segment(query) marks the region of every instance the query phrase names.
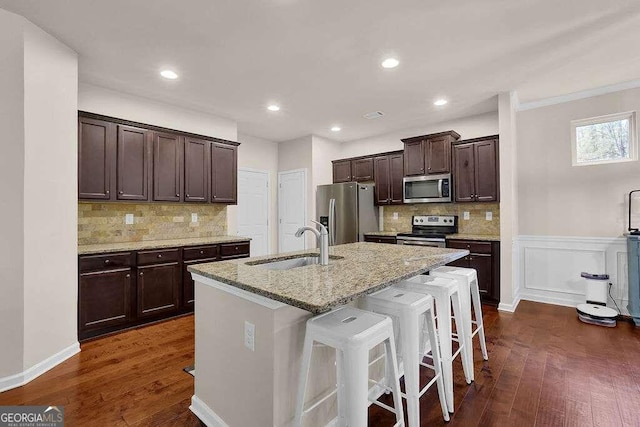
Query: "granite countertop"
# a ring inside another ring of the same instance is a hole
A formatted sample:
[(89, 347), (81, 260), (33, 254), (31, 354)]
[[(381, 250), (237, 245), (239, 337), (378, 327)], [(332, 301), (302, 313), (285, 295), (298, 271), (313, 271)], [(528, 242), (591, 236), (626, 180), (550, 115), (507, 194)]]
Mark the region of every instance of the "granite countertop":
[(214, 244), (225, 243), (233, 243), (250, 241), (250, 238), (239, 236), (215, 236), (211, 237), (158, 240), (102, 244), (78, 245), (78, 255), (111, 253), (125, 251), (130, 251), (179, 247), (183, 247)]
[(500, 235), (494, 235), (472, 234), (466, 234), (460, 233), (456, 234), (447, 235), (446, 238), (447, 239), (474, 240), (481, 241), (500, 241)]
[(330, 256), (343, 259), (331, 259), (328, 266), (310, 265), (289, 270), (270, 270), (259, 266), (259, 263), (295, 258), (311, 254), (317, 255), (318, 251), (302, 251), (270, 256), (195, 265), (188, 268), (190, 272), (293, 306), (309, 311), (315, 314), (325, 312), (400, 281), (428, 271), (463, 257), (469, 253), (467, 250), (405, 246), (382, 245), (374, 243), (360, 242), (330, 247)]
[(363, 234), (366, 236), (373, 236), (392, 237), (396, 237), (398, 233), (397, 231), (374, 231), (372, 232), (367, 232)]

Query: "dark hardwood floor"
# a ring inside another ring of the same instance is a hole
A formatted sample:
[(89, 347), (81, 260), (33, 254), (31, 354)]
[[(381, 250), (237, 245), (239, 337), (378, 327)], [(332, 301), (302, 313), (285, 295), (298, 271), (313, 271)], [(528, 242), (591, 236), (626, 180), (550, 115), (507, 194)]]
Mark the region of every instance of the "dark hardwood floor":
[[(455, 409), (450, 426), (608, 426), (640, 426), (640, 331), (627, 322), (619, 322), (615, 330), (583, 324), (577, 320), (574, 309), (522, 301), (515, 314), (502, 313), (489, 306), (484, 306), (489, 362), (483, 361), (476, 340), (475, 345), (475, 383), (465, 384), (460, 361), (455, 363)], [(199, 426), (199, 422), (188, 409), (193, 391), (193, 379), (181, 369), (193, 363), (193, 316), (188, 316), (82, 344), (82, 352), (21, 388), (0, 393), (0, 405), (64, 405), (68, 426)], [(423, 425), (443, 425), (436, 392), (433, 388), (421, 400)], [(392, 425), (392, 415), (372, 405), (369, 425), (381, 426)]]

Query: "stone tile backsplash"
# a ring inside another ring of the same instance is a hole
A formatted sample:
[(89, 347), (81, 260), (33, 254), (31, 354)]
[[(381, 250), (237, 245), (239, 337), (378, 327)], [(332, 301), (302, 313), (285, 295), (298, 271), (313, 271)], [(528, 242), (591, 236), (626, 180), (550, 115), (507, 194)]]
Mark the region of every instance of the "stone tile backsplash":
[[(391, 206), (384, 206), (383, 225), (385, 231), (391, 231), (406, 232), (411, 231), (411, 221), (413, 215), (458, 215), (459, 233), (464, 234), (495, 235), (500, 235), (500, 214), (499, 203), (428, 203), (426, 204), (414, 204)], [(463, 211), (468, 211), (470, 215), (470, 220), (463, 220)], [(485, 220), (487, 211), (492, 211), (492, 221)], [(393, 219), (394, 212), (398, 213), (398, 219)]]
[[(78, 245), (106, 243), (116, 243), (155, 240), (206, 237), (225, 235), (227, 230), (226, 205), (135, 203), (120, 203), (78, 202)], [(125, 214), (134, 214), (134, 223), (130, 225), (125, 224)], [(191, 213), (196, 213), (198, 217), (198, 223), (191, 223)]]

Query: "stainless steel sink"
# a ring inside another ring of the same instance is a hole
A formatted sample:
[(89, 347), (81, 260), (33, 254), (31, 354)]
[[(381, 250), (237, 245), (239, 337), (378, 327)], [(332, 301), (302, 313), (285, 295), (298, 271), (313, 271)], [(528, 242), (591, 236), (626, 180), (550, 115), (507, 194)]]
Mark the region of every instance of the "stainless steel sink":
[[(296, 268), (319, 264), (320, 260), (319, 256), (305, 256), (301, 257), (280, 260), (276, 260), (268, 262), (260, 262), (248, 263), (246, 264), (270, 270), (288, 270)], [(330, 256), (329, 259), (332, 260), (342, 259), (342, 257)]]

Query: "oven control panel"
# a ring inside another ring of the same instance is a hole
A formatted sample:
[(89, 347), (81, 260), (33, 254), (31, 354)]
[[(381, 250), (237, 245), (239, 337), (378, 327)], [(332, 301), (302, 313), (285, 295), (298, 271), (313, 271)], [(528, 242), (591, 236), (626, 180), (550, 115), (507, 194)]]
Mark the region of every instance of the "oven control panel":
[(430, 216), (422, 215), (413, 216), (413, 226), (436, 226), (449, 227), (453, 226), (457, 224), (457, 216), (450, 216), (434, 215)]

